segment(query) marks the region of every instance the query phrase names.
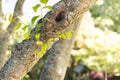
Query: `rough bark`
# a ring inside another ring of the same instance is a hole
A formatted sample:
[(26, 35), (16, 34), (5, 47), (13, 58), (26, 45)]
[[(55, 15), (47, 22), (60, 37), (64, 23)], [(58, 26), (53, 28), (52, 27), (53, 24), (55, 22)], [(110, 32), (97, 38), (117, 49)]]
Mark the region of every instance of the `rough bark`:
[[(14, 26), (16, 26), (19, 23), (19, 18), (18, 17), (21, 17), (23, 13), (22, 11), (22, 8), (25, 0), (18, 0), (15, 6), (14, 13), (13, 13), (13, 19), (15, 20), (10, 23), (7, 29), (7, 30), (1, 33), (1, 36), (0, 36), (0, 55), (1, 57), (0, 57), (0, 69), (1, 69), (1, 67), (5, 64), (6, 60), (5, 58), (6, 58), (5, 52), (6, 52), (7, 48), (9, 44), (9, 39), (10, 39), (10, 37), (14, 31), (14, 29), (13, 30)], [(1, 25), (1, 29), (2, 29), (2, 25)], [(2, 2), (0, 2), (2, 4)], [(2, 17), (3, 17), (3, 14)], [(0, 5), (1, 6), (1, 5)], [(2, 7), (1, 7), (2, 8)], [(2, 10), (1, 10), (2, 11)], [(2, 20), (3, 21), (3, 20)], [(2, 31), (3, 31), (3, 30)]]
[[(52, 48), (49, 48), (51, 49), (47, 52), (48, 54), (47, 61), (44, 68), (42, 72), (39, 80), (63, 80), (66, 72), (66, 70), (69, 64), (70, 56), (71, 51), (73, 47), (73, 44), (75, 40), (78, 29), (80, 26), (81, 18), (77, 20), (76, 18), (76, 21), (72, 24), (74, 25), (70, 25), (71, 27), (68, 31), (72, 33), (72, 32), (76, 32), (73, 34), (73, 37), (71, 39), (61, 40), (58, 41), (53, 44)], [(79, 17), (81, 15), (82, 17), (83, 13), (81, 13), (80, 15), (79, 13)], [(64, 0), (64, 2), (67, 2), (67, 0), (66, 1)]]
[[(40, 27), (36, 26), (31, 33), (30, 39), (24, 40), (24, 41), (20, 43), (15, 45), (12, 50), (12, 55), (11, 57), (2, 69), (1, 68), (0, 75), (0, 79), (3, 80), (19, 80), (23, 78), (26, 73), (30, 71), (33, 66), (34, 66), (41, 56), (38, 55), (39, 52), (40, 54), (41, 46), (43, 45), (36, 45), (36, 41), (35, 34), (38, 33), (41, 35), (40, 40), (45, 43), (51, 38), (56, 38), (57, 36), (56, 32), (62, 32), (66, 31), (66, 29), (70, 28), (72, 24), (81, 17), (81, 13), (82, 14), (88, 10), (91, 6), (92, 2), (93, 4), (95, 0), (68, 0), (70, 1), (66, 0), (67, 1), (61, 1), (57, 3), (57, 4), (53, 6), (53, 10), (47, 13), (43, 19), (42, 21), (42, 25)], [(41, 23), (41, 20), (40, 21)]]
[[(81, 16), (80, 18), (80, 19), (77, 19), (68, 31), (72, 33), (73, 33), (72, 36), (73, 37), (65, 40), (60, 40), (54, 43), (52, 47), (48, 52), (48, 54), (47, 61), (43, 70), (40, 77), (40, 80), (64, 80), (64, 75), (65, 77), (66, 70), (69, 64), (70, 59), (70, 55), (72, 54), (70, 54), (73, 47), (74, 43), (78, 28), (79, 28), (81, 19)], [(82, 16), (83, 14), (80, 15)]]

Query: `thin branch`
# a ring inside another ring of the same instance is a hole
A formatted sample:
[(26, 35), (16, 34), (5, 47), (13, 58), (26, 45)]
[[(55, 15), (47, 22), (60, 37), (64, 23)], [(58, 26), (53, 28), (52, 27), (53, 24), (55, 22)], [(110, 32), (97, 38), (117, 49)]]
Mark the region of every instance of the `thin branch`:
[(19, 22), (20, 21), (19, 18), (21, 18), (23, 15), (23, 11), (22, 10), (25, 0), (18, 0), (16, 3), (13, 15), (13, 19), (16, 19), (14, 21), (10, 23), (7, 29), (7, 33), (9, 33), (11, 35), (13, 31), (14, 26), (16, 26)]

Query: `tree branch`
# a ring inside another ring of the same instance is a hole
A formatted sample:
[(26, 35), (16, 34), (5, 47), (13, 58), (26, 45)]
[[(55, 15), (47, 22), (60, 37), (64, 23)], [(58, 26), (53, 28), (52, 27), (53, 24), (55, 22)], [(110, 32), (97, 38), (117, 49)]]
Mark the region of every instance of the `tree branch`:
[[(81, 16), (80, 19), (77, 19), (73, 24), (72, 26), (71, 24), (71, 27), (68, 31), (72, 33), (73, 33), (72, 38), (64, 40), (60, 40), (54, 43), (52, 47), (48, 52), (47, 62), (46, 63), (44, 68), (42, 72), (39, 80), (64, 80), (64, 75), (65, 77), (66, 70), (69, 64), (70, 60), (70, 58), (71, 54), (70, 54), (73, 47), (77, 32), (80, 25), (81, 20)], [(80, 15), (82, 16), (83, 14)]]
[[(49, 49), (48, 53), (47, 61), (44, 68), (42, 72), (39, 80), (63, 80), (66, 72), (66, 70), (69, 64), (70, 56), (72, 54), (70, 54), (73, 47), (74, 42), (76, 37), (75, 33), (77, 33), (77, 31), (80, 29), (78, 29), (80, 26), (80, 24), (83, 13), (80, 13), (79, 16), (81, 16), (80, 19), (75, 19), (77, 20), (73, 23), (74, 24), (69, 26), (71, 27), (68, 31), (72, 33), (72, 32), (76, 32), (73, 34), (73, 37), (71, 39), (61, 40), (60, 40), (53, 44), (52, 48), (50, 48), (50, 51)], [(71, 1), (63, 0), (66, 4), (67, 5), (71, 4), (69, 2)], [(81, 6), (83, 6), (82, 4)]]
[[(6, 52), (9, 43), (9, 39), (13, 32), (13, 29), (15, 25), (17, 25), (19, 23), (19, 20), (18, 17), (22, 16), (22, 13), (24, 13), (22, 11), (23, 4), (25, 0), (19, 0), (17, 2), (14, 10), (13, 19), (15, 19), (14, 21), (10, 23), (6, 31), (5, 30), (3, 34), (1, 34), (1, 36), (0, 36), (0, 42), (2, 43), (0, 44), (0, 56), (2, 56), (0, 57), (0, 70), (2, 66), (4, 65), (5, 62), (5, 52)], [(1, 9), (3, 8), (1, 7)], [(1, 25), (0, 27), (2, 27)], [(1, 4), (2, 4), (0, 1)], [(1, 32), (1, 29), (0, 32)], [(1, 0), (2, 1), (2, 0)], [(1, 5), (0, 5), (1, 6)], [(2, 11), (2, 10), (1, 10)], [(1, 13), (0, 14), (1, 14)], [(3, 16), (2, 16), (3, 17)], [(15, 18), (16, 18), (16, 19)], [(2, 28), (1, 28), (2, 29)]]
[(12, 55), (11, 57), (5, 65), (0, 72), (0, 79), (3, 80), (14, 80), (12, 79), (18, 80), (22, 79), (26, 73), (30, 71), (31, 69), (37, 62), (41, 56), (38, 55), (39, 52), (40, 54), (41, 46), (43, 45), (36, 45), (36, 41), (35, 34), (38, 33), (41, 35), (40, 40), (44, 42), (45, 43), (51, 38), (56, 38), (57, 36), (56, 32), (63, 32), (67, 29), (70, 28), (73, 23), (80, 18), (82, 13), (86, 12), (91, 6), (91, 1), (95, 1), (93, 0), (73, 0), (75, 1), (69, 0), (70, 2), (70, 3), (67, 7), (66, 4), (62, 1), (58, 2), (55, 6), (54, 4), (53, 10), (47, 13), (43, 19), (43, 25), (39, 26), (41, 27), (36, 27), (31, 33), (30, 39), (26, 40), (25, 40), (21, 43), (18, 44), (13, 47), (12, 51)]
[(18, 0), (16, 3), (13, 15), (13, 18), (11, 18), (16, 20), (12, 20), (14, 21), (10, 23), (7, 29), (7, 32), (10, 36), (12, 34), (14, 26), (16, 26), (19, 22), (20, 21), (19, 18), (23, 16), (23, 13), (22, 8), (25, 1), (26, 0)]

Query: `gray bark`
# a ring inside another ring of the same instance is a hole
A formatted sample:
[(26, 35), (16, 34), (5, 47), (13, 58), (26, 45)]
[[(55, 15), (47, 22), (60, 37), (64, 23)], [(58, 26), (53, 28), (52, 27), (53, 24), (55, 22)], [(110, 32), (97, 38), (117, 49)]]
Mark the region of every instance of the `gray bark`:
[[(21, 17), (22, 15), (24, 13), (22, 12), (22, 8), (25, 0), (18, 0), (15, 6), (14, 13), (13, 13), (13, 19), (15, 19), (14, 21), (13, 21), (9, 24), (9, 26), (8, 26), (7, 30), (3, 32), (3, 30), (1, 31), (2, 32), (0, 37), (0, 70), (2, 66), (4, 65), (6, 61), (5, 57), (6, 58), (5, 52), (6, 52), (7, 49), (9, 44), (9, 40), (11, 35), (12, 35), (13, 32), (14, 32), (14, 26), (16, 26), (19, 23), (19, 20), (18, 17)], [(1, 4), (0, 6), (2, 5), (2, 2), (0, 2)], [(2, 25), (1, 25), (1, 29), (2, 29)], [(2, 11), (1, 9), (0, 11)], [(3, 17), (3, 15), (2, 16)], [(2, 1), (2, 0), (1, 0)], [(2, 7), (1, 7), (2, 8)], [(15, 18), (16, 18), (16, 19)], [(2, 20), (3, 21), (3, 20)]]
[[(78, 29), (79, 31), (78, 27), (79, 29), (81, 18), (80, 16), (80, 19), (76, 20), (72, 26), (71, 24), (71, 27), (68, 31), (72, 33), (73, 33), (72, 36), (73, 37), (65, 40), (60, 40), (54, 43), (52, 47), (48, 52), (48, 54), (47, 61), (43, 70), (40, 77), (40, 80), (64, 80), (64, 75), (65, 77), (66, 70), (69, 64), (70, 60), (70, 58), (71, 54), (70, 54), (73, 47), (77, 32)], [(81, 15), (82, 17), (82, 14)]]
[[(64, 75), (65, 77), (66, 70), (69, 64), (71, 49), (72, 51), (73, 45), (76, 37), (77, 31), (80, 29), (78, 29), (80, 26), (81, 19), (83, 17), (77, 18), (74, 23), (69, 26), (71, 27), (68, 31), (72, 33), (72, 31), (73, 33), (74, 31), (73, 36), (71, 39), (61, 40), (58, 41), (53, 44), (52, 48), (49, 48), (51, 49), (47, 52), (48, 54), (47, 61), (44, 68), (43, 69), (43, 70), (39, 79), (40, 80), (64, 80)], [(80, 9), (82, 8), (78, 7), (80, 8), (79, 10), (82, 12), (78, 15), (81, 16), (85, 13), (82, 13), (85, 11), (81, 10)], [(68, 5), (70, 1), (64, 0), (64, 1), (66, 4), (67, 5)], [(81, 6), (85, 5), (84, 2)], [(73, 6), (72, 6), (71, 9), (75, 7)], [(77, 5), (76, 6), (77, 8)]]
[[(58, 2), (57, 4), (53, 6), (53, 10), (47, 13), (43, 19), (42, 22), (44, 24), (39, 27), (35, 27), (31, 33), (30, 39), (24, 41), (20, 43), (15, 45), (12, 50), (12, 54), (11, 58), (10, 58), (2, 69), (1, 68), (0, 75), (0, 79), (3, 80), (19, 80), (23, 78), (26, 73), (30, 71), (33, 66), (35, 65), (41, 56), (38, 55), (39, 51), (40, 52), (42, 45), (36, 45), (36, 41), (35, 34), (38, 33), (41, 35), (40, 40), (44, 43), (45, 43), (51, 38), (56, 38), (57, 36), (56, 32), (63, 32), (67, 30), (65, 29), (71, 28), (71, 24), (72, 26), (76, 21), (77, 20), (81, 17), (81, 13), (82, 14), (88, 10), (91, 6), (91, 4), (93, 4), (95, 0), (68, 0), (70, 1), (66, 3), (62, 1)], [(45, 19), (48, 18), (49, 20), (49, 21)], [(42, 52), (41, 54), (43, 54)]]

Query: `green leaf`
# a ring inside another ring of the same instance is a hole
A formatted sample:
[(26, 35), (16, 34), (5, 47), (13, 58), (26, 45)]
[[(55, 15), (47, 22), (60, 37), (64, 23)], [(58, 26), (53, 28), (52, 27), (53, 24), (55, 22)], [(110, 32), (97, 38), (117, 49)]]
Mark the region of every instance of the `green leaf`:
[(27, 29), (28, 25), (26, 25), (21, 29), (24, 31)]
[(34, 6), (33, 7), (34, 12), (37, 12), (38, 8), (39, 10), (40, 4), (37, 4)]
[(24, 34), (24, 39), (29, 39), (30, 37), (30, 31), (28, 31), (28, 32)]
[(61, 39), (66, 39), (67, 38), (65, 34), (61, 34), (57, 36)]
[(65, 32), (65, 35), (69, 38), (73, 37), (71, 36), (73, 35), (69, 32)]
[(54, 38), (51, 38), (47, 41), (50, 42), (54, 41)]
[(48, 47), (47, 44), (44, 44), (41, 48), (42, 53), (43, 52), (47, 52), (46, 51)]
[(34, 16), (31, 21), (32, 24), (34, 24), (39, 17), (40, 16)]
[(48, 0), (40, 0), (41, 3), (46, 4), (48, 3)]
[(41, 41), (36, 41), (36, 45), (43, 45), (43, 42)]
[(12, 20), (13, 23), (17, 18), (18, 17), (13, 17)]
[(12, 22), (12, 17), (14, 17), (10, 14), (8, 17), (9, 22)]
[(20, 23), (18, 23), (14, 28), (15, 31), (19, 29), (20, 28), (22, 24)]
[(49, 6), (44, 6), (43, 8), (51, 10), (53, 9), (53, 7), (48, 5)]
[(38, 32), (36, 35), (35, 33), (35, 38), (38, 39), (40, 38), (40, 34)]

